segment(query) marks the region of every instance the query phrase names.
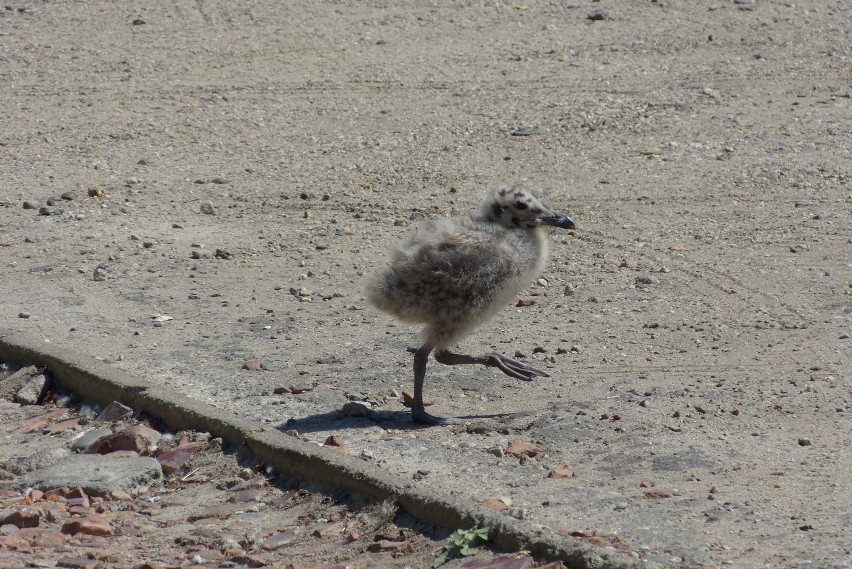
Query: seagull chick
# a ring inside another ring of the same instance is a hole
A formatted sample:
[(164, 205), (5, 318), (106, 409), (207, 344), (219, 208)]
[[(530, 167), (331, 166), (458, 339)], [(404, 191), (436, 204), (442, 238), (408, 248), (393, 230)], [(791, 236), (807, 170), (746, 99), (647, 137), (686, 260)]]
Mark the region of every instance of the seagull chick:
[(497, 368), (510, 377), (528, 381), (547, 374), (524, 363), (497, 353), (475, 356), (454, 353), (449, 349), (474, 329), (491, 318), (539, 275), (548, 259), (548, 241), (543, 225), (573, 230), (575, 222), (567, 215), (553, 211), (531, 193), (514, 187), (501, 186), (488, 193), (478, 217), (446, 218), (425, 222), (393, 251), (388, 265), (375, 276), (367, 287), (367, 298), (377, 308), (406, 322), (425, 324), (422, 334), (423, 344), (414, 355), (414, 394), (411, 412), (414, 422), (438, 425), (461, 423), (460, 419), (436, 417), (426, 412), (423, 401), (423, 386), (428, 356), (434, 351), (434, 360), (446, 365), (477, 364)]

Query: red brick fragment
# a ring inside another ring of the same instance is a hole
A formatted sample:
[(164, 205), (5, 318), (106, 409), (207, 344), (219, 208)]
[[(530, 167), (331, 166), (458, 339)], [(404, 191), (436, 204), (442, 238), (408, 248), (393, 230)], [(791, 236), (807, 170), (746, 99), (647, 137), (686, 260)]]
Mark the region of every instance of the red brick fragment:
[[(402, 391), (403, 401), (403, 405), (410, 408), (413, 402), (413, 397), (412, 393), (407, 391)], [(424, 406), (430, 406), (434, 405), (436, 400), (430, 397), (423, 397)]]
[(165, 473), (170, 474), (183, 467), (186, 463), (190, 461), (195, 454), (208, 446), (208, 442), (199, 442), (189, 443), (182, 440), (180, 445), (173, 449), (161, 453), (156, 457)]
[(159, 432), (155, 430), (140, 424), (141, 425), (134, 425), (110, 436), (105, 439), (109, 449), (105, 451), (99, 449), (101, 454), (118, 451), (132, 451), (141, 454), (149, 454), (156, 449), (162, 436)]
[(100, 414), (96, 417), (95, 422), (113, 422), (123, 418), (128, 417), (134, 413), (132, 409), (118, 402), (114, 401), (106, 406)]
[(107, 520), (99, 516), (93, 516), (86, 518), (74, 519), (67, 522), (63, 525), (61, 530), (63, 534), (72, 535), (81, 534), (95, 536), (108, 536), (113, 534), (113, 529)]
[(574, 471), (568, 468), (557, 468), (548, 472), (547, 478), (565, 479), (574, 477)]
[(524, 456), (532, 457), (536, 457), (543, 454), (543, 449), (531, 443), (519, 440), (511, 441), (505, 453), (518, 457)]
[(26, 540), (32, 547), (51, 548), (56, 548), (64, 545), (67, 540), (67, 536), (58, 531), (40, 528), (26, 528), (19, 531), (13, 536)]
[(13, 511), (0, 514), (0, 525), (4, 525), (9, 524), (17, 526), (19, 528), (31, 528), (38, 527), (41, 519), (44, 513), (41, 507), (30, 505), (24, 505)]
[(256, 475), (250, 479), (236, 485), (229, 489), (235, 492), (251, 488), (258, 487), (264, 487), (267, 485), (267, 481), (265, 477), (261, 475)]
[(56, 434), (78, 425), (80, 421), (80, 418), (71, 418), (53, 424), (46, 428), (46, 432), (49, 434)]

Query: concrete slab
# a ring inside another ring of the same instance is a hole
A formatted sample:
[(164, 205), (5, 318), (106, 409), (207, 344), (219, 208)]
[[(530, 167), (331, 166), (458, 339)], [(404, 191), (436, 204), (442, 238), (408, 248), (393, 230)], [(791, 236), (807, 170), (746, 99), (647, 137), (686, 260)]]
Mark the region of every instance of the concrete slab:
[(159, 464), (154, 458), (142, 457), (115, 458), (87, 455), (70, 455), (49, 466), (34, 471), (23, 477), (18, 484), (19, 488), (33, 488), (45, 491), (59, 487), (81, 488), (89, 495), (107, 495), (116, 490), (121, 490), (135, 495), (162, 481), (162, 472)]

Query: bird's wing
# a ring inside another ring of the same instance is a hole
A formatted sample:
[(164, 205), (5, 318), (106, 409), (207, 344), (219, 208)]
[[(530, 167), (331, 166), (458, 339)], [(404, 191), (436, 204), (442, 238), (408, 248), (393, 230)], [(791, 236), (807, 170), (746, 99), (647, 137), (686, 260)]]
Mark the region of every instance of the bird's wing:
[(452, 231), (438, 231), (426, 242), (421, 242), (412, 260), (417, 273), (416, 278), (426, 285), (423, 290), (433, 297), (436, 302), (455, 300), (465, 303), (472, 309), (489, 303), (502, 284), (511, 275), (511, 263), (501, 252), (499, 239), (492, 233), (479, 230), (461, 230), (456, 226)]

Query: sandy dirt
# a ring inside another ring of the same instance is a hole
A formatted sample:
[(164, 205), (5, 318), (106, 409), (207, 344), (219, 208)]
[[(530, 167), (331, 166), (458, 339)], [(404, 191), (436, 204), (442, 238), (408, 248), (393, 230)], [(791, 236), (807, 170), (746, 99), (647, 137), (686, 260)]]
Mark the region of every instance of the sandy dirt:
[[(0, 326), (80, 351), (206, 402), (320, 443), (335, 434), (356, 454), (388, 470), (559, 531), (609, 536), (644, 558), (677, 566), (844, 567), (850, 566), (850, 397), (852, 286), (852, 99), (852, 7), (847, 1), (581, 2), (206, 2), (25, 2), (0, 10), (0, 253), (2, 257)], [(529, 383), (513, 381), (491, 370), (429, 364), (426, 387), (435, 414), (471, 417), (468, 427), (413, 427), (399, 398), (412, 382), (411, 363), (419, 332), (376, 311), (364, 300), (363, 283), (419, 218), (473, 213), (486, 189), (507, 179), (535, 190), (578, 223), (576, 232), (555, 231), (545, 280), (521, 294), (524, 306), (509, 306), (458, 348), (465, 353), (518, 352), (552, 376)], [(342, 405), (361, 398), (374, 409), (370, 418), (343, 417)], [(535, 445), (524, 454), (508, 452), (512, 442)]]

